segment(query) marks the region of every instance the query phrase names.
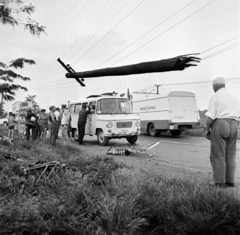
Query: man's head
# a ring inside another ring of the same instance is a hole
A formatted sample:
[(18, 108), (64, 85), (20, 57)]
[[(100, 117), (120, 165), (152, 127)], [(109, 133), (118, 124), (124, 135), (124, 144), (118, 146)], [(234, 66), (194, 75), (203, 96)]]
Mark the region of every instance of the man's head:
[(88, 106), (84, 103), (83, 105), (82, 103), (82, 109), (86, 109), (87, 107)]
[(214, 78), (212, 83), (213, 89), (216, 93), (220, 88), (226, 87), (225, 86), (226, 83), (224, 78), (222, 77), (218, 77)]
[(47, 110), (43, 109), (42, 108), (41, 113), (45, 113), (46, 111)]

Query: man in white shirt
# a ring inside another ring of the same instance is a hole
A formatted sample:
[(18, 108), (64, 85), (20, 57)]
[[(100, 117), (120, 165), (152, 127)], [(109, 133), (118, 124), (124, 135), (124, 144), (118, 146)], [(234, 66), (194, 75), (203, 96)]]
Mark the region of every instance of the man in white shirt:
[(211, 148), (210, 157), (212, 167), (213, 171), (213, 180), (215, 185), (221, 187), (234, 187), (234, 177), (236, 165), (236, 158), (235, 160), (236, 152), (237, 128), (240, 115), (240, 105), (238, 100), (236, 96), (225, 88), (225, 79), (221, 77), (218, 77), (213, 80), (213, 89), (215, 93), (211, 97), (208, 110), (205, 115), (207, 116), (206, 125), (207, 130), (210, 131)]
[(68, 135), (68, 128), (70, 120), (70, 116), (71, 117), (69, 112), (66, 106), (67, 105), (62, 105), (62, 115), (61, 122), (62, 132), (62, 136), (65, 144), (65, 141), (69, 141), (70, 139)]

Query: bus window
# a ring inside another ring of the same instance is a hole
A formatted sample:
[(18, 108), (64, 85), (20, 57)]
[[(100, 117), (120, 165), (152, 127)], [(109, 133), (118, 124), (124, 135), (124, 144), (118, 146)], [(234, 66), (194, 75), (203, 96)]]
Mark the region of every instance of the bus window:
[(81, 109), (81, 103), (79, 103), (75, 105), (75, 113), (78, 113)]
[(75, 105), (73, 104), (71, 104), (69, 110), (70, 113), (74, 113), (74, 109)]

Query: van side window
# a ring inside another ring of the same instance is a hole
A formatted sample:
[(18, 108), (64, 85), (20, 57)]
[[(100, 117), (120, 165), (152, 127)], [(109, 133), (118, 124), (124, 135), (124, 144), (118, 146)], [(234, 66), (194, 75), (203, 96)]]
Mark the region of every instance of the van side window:
[(74, 113), (74, 109), (75, 105), (73, 104), (71, 104), (69, 110), (70, 113)]
[(78, 113), (81, 109), (81, 103), (79, 103), (75, 105), (75, 113)]
[(96, 105), (96, 101), (92, 102), (89, 103), (89, 107), (90, 107), (92, 112), (95, 113)]

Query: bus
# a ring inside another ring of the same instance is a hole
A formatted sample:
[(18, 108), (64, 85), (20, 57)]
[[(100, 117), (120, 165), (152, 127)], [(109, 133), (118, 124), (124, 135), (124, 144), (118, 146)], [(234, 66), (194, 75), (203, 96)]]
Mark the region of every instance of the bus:
[(91, 113), (88, 115), (86, 125), (85, 131), (85, 135), (89, 135), (91, 136), (96, 135), (99, 145), (103, 146), (107, 145), (110, 139), (118, 139), (125, 138), (130, 144), (134, 144), (137, 140), (140, 133), (140, 118), (132, 112), (132, 108), (130, 100), (126, 97), (121, 96), (114, 92), (112, 93), (106, 93), (99, 95), (93, 95), (89, 96), (85, 99), (72, 101), (69, 104), (69, 111), (71, 115), (72, 119), (71, 124), (73, 136), (76, 141), (78, 140), (78, 116), (83, 104), (85, 104), (91, 108)]

